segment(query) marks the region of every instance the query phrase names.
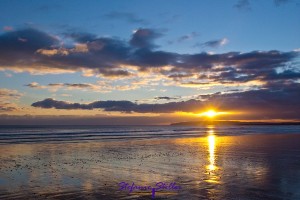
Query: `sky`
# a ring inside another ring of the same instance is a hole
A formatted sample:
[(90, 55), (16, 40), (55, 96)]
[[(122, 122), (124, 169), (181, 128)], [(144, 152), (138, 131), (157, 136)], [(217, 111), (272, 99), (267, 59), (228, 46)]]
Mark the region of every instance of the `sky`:
[(191, 120), (204, 120), (202, 113), (211, 109), (220, 113), (219, 120), (300, 120), (300, 37), (300, 0), (230, 0), (226, 1), (216, 0), (143, 1), (139, 0), (117, 1), (108, 1), (92, 0), (86, 1), (0, 0), (0, 124), (123, 124), (163, 124)]

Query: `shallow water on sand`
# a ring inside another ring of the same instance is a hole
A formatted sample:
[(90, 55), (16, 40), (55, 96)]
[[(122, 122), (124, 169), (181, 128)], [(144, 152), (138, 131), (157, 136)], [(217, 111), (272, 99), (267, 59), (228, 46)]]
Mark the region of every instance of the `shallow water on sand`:
[(3, 144), (0, 149), (0, 199), (151, 199), (153, 195), (151, 190), (120, 190), (118, 183), (127, 181), (128, 185), (149, 186), (155, 187), (156, 182), (164, 182), (167, 186), (172, 183), (181, 188), (166, 188), (156, 191), (154, 195), (155, 199), (250, 199), (300, 199), (300, 135), (294, 134), (274, 134), (231, 136), (220, 136), (212, 126), (203, 136), (195, 137), (165, 138), (118, 140), (80, 142)]

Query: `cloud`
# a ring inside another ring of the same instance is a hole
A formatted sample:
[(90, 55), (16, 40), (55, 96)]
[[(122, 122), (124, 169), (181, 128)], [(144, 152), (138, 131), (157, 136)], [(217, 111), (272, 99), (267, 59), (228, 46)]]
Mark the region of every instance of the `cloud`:
[(251, 10), (251, 6), (249, 0), (240, 0), (233, 6), (236, 8), (240, 10), (249, 10), (247, 11)]
[(18, 110), (16, 106), (11, 106), (11, 104), (7, 103), (0, 103), (0, 112), (10, 112)]
[(23, 95), (16, 90), (12, 90), (4, 88), (0, 88), (0, 97), (3, 101), (3, 99), (12, 98), (18, 98), (22, 96)]
[(19, 91), (13, 90), (12, 90), (4, 88), (0, 88), (0, 112), (9, 112), (18, 110), (19, 108), (14, 102), (19, 100), (19, 98), (24, 94), (17, 92)]
[(93, 89), (97, 86), (96, 85), (85, 83), (50, 83), (46, 85), (40, 85), (40, 84), (36, 82), (33, 82), (31, 83), (25, 85), (23, 85), (31, 88), (42, 89), (49, 88), (47, 89), (58, 88), (65, 87), (69, 89)]
[(285, 82), (287, 83), (278, 82), (269, 84), (264, 88), (256, 90), (251, 90), (243, 92), (239, 92), (224, 94), (220, 93), (212, 95), (207, 95), (201, 99), (204, 101), (214, 102), (212, 103), (217, 105), (223, 109), (228, 110), (245, 110), (253, 113), (254, 112), (256, 116), (271, 118), (290, 118), (300, 119), (300, 116), (298, 110), (300, 109), (300, 105), (297, 100), (300, 96), (299, 90), (300, 84), (298, 83), (293, 83)]
[(175, 43), (175, 42), (179, 43), (187, 41), (192, 40), (200, 35), (199, 33), (195, 32), (191, 32), (191, 33), (183, 35), (174, 40), (170, 40), (166, 42), (169, 44), (170, 44), (170, 45)]
[(182, 110), (192, 111), (195, 109), (196, 101), (192, 100), (184, 102), (173, 102), (162, 104), (140, 104), (134, 103), (130, 101), (97, 101), (87, 104), (73, 103), (62, 101), (58, 101), (51, 98), (47, 98), (47, 99), (33, 103), (32, 106), (35, 107), (45, 108), (66, 109), (80, 109), (87, 110), (98, 109), (102, 109), (105, 111), (126, 112), (149, 113), (169, 113), (177, 111), (184, 111)]
[[(233, 6), (236, 8), (240, 10), (243, 10), (248, 11), (252, 10), (252, 8), (249, 0), (240, 0)], [(289, 2), (291, 2), (291, 0), (273, 0), (273, 3), (277, 6), (281, 6)]]
[[(79, 109), (86, 110), (99, 109), (110, 112), (121, 112), (128, 113), (132, 112), (141, 113), (162, 113), (185, 112), (198, 112), (212, 106), (220, 110), (237, 111), (242, 111), (251, 113), (261, 118), (265, 118), (300, 119), (299, 111), (300, 109), (300, 105), (298, 102), (300, 95), (299, 91), (300, 83), (288, 83), (290, 82), (282, 83), (278, 82), (269, 84), (265, 88), (247, 91), (234, 91), (230, 93), (218, 93), (205, 95), (201, 95), (196, 99), (192, 99), (185, 101), (170, 102), (158, 104), (159, 103), (146, 104), (144, 103), (140, 104), (129, 101), (97, 101), (86, 104), (74, 103), (62, 101), (58, 101), (51, 98), (36, 102), (32, 104), (33, 107), (63, 109)], [(162, 99), (172, 99), (167, 97), (162, 97)]]
[[(64, 34), (75, 42), (67, 46), (62, 45), (63, 41), (60, 37), (51, 35), (41, 31), (33, 29), (24, 29), (8, 32), (0, 35), (0, 70), (9, 70), (17, 72), (22, 72), (26, 71), (35, 74), (60, 73), (67, 73), (82, 72), (84, 76), (101, 76), (110, 78), (123, 77), (128, 78), (137, 77), (144, 73), (154, 73), (162, 79), (175, 81), (178, 86), (188, 81), (201, 82), (205, 82), (209, 81), (222, 83), (227, 82), (243, 83), (255, 80), (291, 79), (296, 80), (298, 73), (296, 69), (298, 65), (294, 60), (299, 56), (299, 51), (281, 52), (276, 50), (266, 51), (238, 52), (230, 52), (217, 54), (207, 53), (183, 54), (155, 49), (156, 45), (154, 40), (163, 35), (159, 32), (151, 29), (139, 29), (134, 32), (130, 40), (126, 41), (115, 38), (98, 37), (92, 34), (75, 32), (77, 33)], [(202, 45), (213, 47), (221, 46), (227, 43), (227, 38), (207, 42)], [(277, 72), (279, 68), (285, 68), (281, 72)], [(294, 66), (289, 69), (285, 69), (289, 65)]]
[(162, 36), (162, 34), (157, 31), (156, 30), (139, 28), (140, 29), (135, 30), (132, 36), (130, 41), (129, 42), (131, 45), (140, 48), (151, 49), (157, 47), (154, 43), (153, 44), (154, 39), (158, 38)]
[(45, 65), (49, 65), (51, 63), (46, 63), (46, 61), (40, 59), (36, 52), (39, 49), (50, 47), (54, 47), (58, 44), (59, 40), (53, 36), (37, 30), (29, 28), (30, 29), (26, 29), (14, 31), (10, 31), (0, 35), (0, 69), (3, 68), (11, 69), (18, 72), (23, 71), (30, 71), (35, 68), (46, 69)]
[(179, 37), (177, 41), (180, 42), (186, 41), (187, 40), (191, 40), (200, 35), (198, 34), (200, 33), (194, 32), (191, 33), (186, 35), (184, 35), (180, 37)]
[(171, 74), (167, 77), (170, 78), (174, 79), (172, 80), (178, 80), (176, 81), (181, 80), (187, 78), (189, 78), (193, 76), (193, 74), (179, 73), (174, 73), (176, 74)]
[(112, 82), (114, 81), (99, 81), (95, 84), (89, 83), (50, 83), (46, 85), (40, 85), (40, 84), (36, 82), (28, 83), (30, 84), (26, 84), (23, 86), (29, 87), (33, 89), (46, 89), (52, 92), (55, 92), (60, 89), (67, 90), (76, 90), (87, 91), (105, 93), (110, 92), (114, 90), (120, 91), (133, 90), (143, 87), (147, 87), (151, 85), (148, 80), (139, 81), (135, 80), (130, 81), (132, 82), (126, 85), (115, 83)]
[(33, 107), (49, 108), (64, 109), (91, 109), (93, 108), (87, 105), (76, 103), (72, 103), (61, 101), (56, 101), (50, 98), (49, 98), (42, 101), (37, 102), (32, 104)]
[(174, 100), (179, 98), (177, 97), (171, 97), (165, 96), (161, 96), (159, 97), (155, 97), (156, 100)]
[(112, 20), (124, 20), (130, 23), (137, 24), (141, 24), (146, 25), (150, 23), (147, 20), (140, 18), (134, 14), (132, 13), (126, 12), (122, 12), (114, 11), (109, 13), (108, 13), (103, 16), (105, 17)]
[(33, 82), (31, 83), (23, 85), (31, 88), (42, 89), (47, 87), (44, 86), (38, 85), (40, 84), (36, 82)]
[(75, 84), (65, 83), (63, 85), (68, 87), (77, 88), (89, 88), (93, 86), (90, 84), (85, 84), (79, 83)]
[[(58, 39), (53, 36), (50, 35), (38, 30), (29, 28), (27, 29), (19, 30), (15, 31), (11, 31), (0, 35), (0, 50), (2, 54), (9, 55), (9, 53), (14, 53), (14, 54), (10, 56), (16, 56), (15, 58), (18, 58), (16, 53), (22, 53), (20, 54), (27, 53), (28, 55), (33, 54), (34, 54), (37, 49), (54, 46), (58, 44)], [(4, 53), (7, 52), (6, 54)]]
[(200, 46), (208, 47), (213, 48), (215, 48), (220, 47), (225, 45), (230, 41), (226, 38), (221, 38), (223, 39), (216, 40), (212, 40), (201, 44)]
[[(129, 49), (122, 41), (106, 38), (98, 38), (83, 44), (74, 44), (74, 46), (70, 48), (62, 47), (60, 45), (61, 41), (56, 37), (34, 29), (23, 29), (25, 30), (11, 31), (0, 36), (0, 68), (9, 69), (19, 72), (25, 71), (45, 73), (70, 72), (80, 71), (84, 68), (93, 69), (95, 73), (101, 74), (105, 76), (130, 76), (130, 73), (125, 70), (118, 69), (118, 65), (128, 57)], [(83, 40), (83, 37), (77, 36), (77, 40)]]

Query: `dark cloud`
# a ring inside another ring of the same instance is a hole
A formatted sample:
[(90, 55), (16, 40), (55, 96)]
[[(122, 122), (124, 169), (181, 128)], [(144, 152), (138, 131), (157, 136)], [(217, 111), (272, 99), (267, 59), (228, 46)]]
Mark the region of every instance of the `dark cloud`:
[[(109, 38), (95, 38), (92, 34), (80, 33), (69, 34), (78, 42), (87, 42), (82, 44), (82, 49), (60, 47), (60, 41), (55, 37), (35, 29), (23, 29), (25, 30), (11, 31), (0, 36), (0, 66), (6, 68), (17, 68), (21, 70), (29, 71), (35, 69), (41, 72), (50, 73), (54, 70), (61, 69), (65, 70), (78, 71), (84, 68), (95, 70), (95, 73), (99, 73), (108, 76), (126, 76), (131, 74), (124, 70), (118, 69), (119, 64), (124, 63), (129, 56), (130, 48), (125, 44), (122, 41)], [(83, 49), (84, 46), (87, 49)]]
[(134, 14), (133, 13), (125, 12), (120, 12), (114, 11), (109, 13), (108, 13), (104, 15), (104, 17), (112, 20), (118, 19), (116, 20), (124, 20), (130, 23), (139, 24), (141, 24), (146, 25), (150, 23), (147, 20), (140, 18)]
[[(207, 95), (199, 95), (200, 100), (193, 99), (186, 101), (162, 103), (163, 104), (139, 104), (128, 101), (97, 101), (87, 104), (72, 103), (50, 99), (46, 99), (32, 104), (33, 107), (63, 109), (101, 109), (105, 111), (113, 111), (131, 113), (129, 112), (146, 113), (169, 113), (182, 111), (183, 112), (198, 112), (210, 106), (216, 107), (218, 109), (222, 110), (250, 112), (258, 117), (272, 119), (276, 118), (289, 119), (300, 119), (300, 113), (299, 115), (300, 105), (299, 103), (300, 95), (299, 91), (300, 87), (300, 83), (283, 82), (273, 82), (266, 85), (266, 88), (248, 91), (227, 93), (218, 93)], [(161, 97), (169, 100), (169, 98)]]
[(158, 38), (163, 35), (162, 34), (155, 30), (150, 29), (146, 29), (140, 28), (141, 29), (137, 29), (132, 36), (131, 40), (129, 41), (132, 46), (140, 48), (152, 49), (153, 48), (158, 46), (153, 43), (154, 39)]
[(131, 76), (131, 73), (125, 70), (99, 70), (99, 72), (105, 76), (110, 77), (120, 77), (122, 76), (126, 77)]
[(62, 101), (56, 101), (50, 98), (49, 98), (42, 101), (37, 102), (32, 104), (33, 107), (49, 108), (64, 109), (91, 109), (93, 108), (88, 105), (76, 103), (70, 103)]
[[(131, 65), (137, 66), (138, 70), (143, 71), (154, 68), (159, 73), (180, 82), (185, 78), (197, 77), (202, 78), (207, 78), (211, 81), (223, 83), (224, 82), (245, 82), (253, 80), (292, 79), (296, 79), (298, 75), (294, 68), (298, 65), (293, 60), (299, 56), (299, 52), (294, 51), (286, 52), (282, 52), (274, 50), (270, 51), (236, 52), (232, 52), (217, 54), (202, 53), (192, 54), (183, 54), (153, 49), (155, 46), (154, 39), (162, 35), (156, 31), (151, 29), (138, 29), (132, 36), (130, 41), (125, 41), (113, 38), (98, 37), (92, 34), (75, 32), (66, 35), (76, 42), (70, 47), (61, 46), (62, 41), (56, 37), (38, 30), (32, 29), (23, 29), (25, 30), (11, 31), (0, 35), (0, 68), (22, 71), (31, 71), (35, 70), (39, 73), (62, 73), (66, 71), (74, 72), (75, 71), (90, 70), (92, 75), (99, 74), (110, 77), (125, 76), (137, 76), (122, 66)], [(224, 39), (206, 42), (205, 45), (215, 47), (225, 43)], [(294, 66), (279, 73), (277, 69), (288, 65)], [(162, 69), (166, 66), (170, 66), (170, 69)], [(206, 75), (208, 72), (213, 74)]]
[(64, 83), (63, 85), (68, 87), (83, 88), (89, 88), (92, 86), (89, 84), (81, 84), (77, 83), (77, 84)]
[(49, 83), (48, 86), (52, 87), (63, 86), (65, 84), (61, 83)]
[(171, 65), (176, 66), (176, 62), (179, 55), (174, 53), (167, 52), (161, 51), (153, 51), (146, 49), (140, 49), (136, 51), (135, 52), (130, 59), (129, 62), (130, 63), (133, 65), (139, 66), (142, 69), (147, 68), (162, 67), (167, 65)]
[(36, 102), (31, 105), (34, 107), (46, 108), (65, 109), (84, 109), (82, 110), (91, 109), (102, 109), (105, 111), (113, 111), (131, 113), (129, 112), (148, 113), (169, 113), (177, 111), (193, 111), (195, 108), (200, 107), (199, 103), (195, 100), (191, 100), (183, 102), (173, 102), (162, 104), (140, 104), (134, 103), (130, 101), (97, 101), (87, 104), (71, 103), (63, 101), (59, 101), (49, 98), (44, 100)]
[(155, 97), (156, 100), (174, 100), (179, 98), (177, 97), (170, 97), (166, 96), (163, 96), (159, 97)]
[[(92, 88), (93, 86), (92, 84), (80, 83), (50, 83), (46, 86), (53, 87), (61, 87), (59, 86), (63, 87), (61, 86), (72, 88), (83, 88), (81, 89), (88, 88)], [(26, 85), (27, 86), (32, 87), (36, 87), (36, 84), (31, 84), (33, 83)], [(32, 85), (34, 86), (31, 86)]]
[[(273, 71), (265, 75), (265, 77), (263, 77), (263, 80), (271, 81), (276, 80), (295, 80), (300, 79), (300, 72), (298, 72), (290, 70), (286, 70), (280, 73), (276, 73), (278, 72)], [(258, 76), (257, 79), (259, 78)]]
[(0, 36), (0, 65), (6, 65), (10, 66), (15, 65), (25, 65), (29, 64), (30, 60), (38, 57), (35, 54), (38, 49), (54, 47), (58, 45), (58, 41), (55, 37), (45, 33), (38, 30), (33, 29), (29, 28), (24, 30), (14, 31), (7, 32), (1, 35)]
[(255, 112), (256, 115), (261, 117), (276, 118), (295, 118), (300, 119), (300, 113), (299, 115), (300, 105), (298, 101), (300, 97), (299, 89), (300, 85), (299, 83), (286, 83), (278, 82), (269, 84), (263, 89), (253, 90), (242, 92), (232, 93), (226, 94), (208, 95), (204, 100), (212, 102), (219, 105), (223, 109), (234, 110), (232, 109), (240, 110), (244, 110), (252, 112)]
[[(80, 51), (80, 49), (76, 49), (58, 48), (60, 41), (55, 37), (40, 31), (32, 29), (25, 29), (20, 31), (11, 31), (0, 36), (0, 63), (1, 67), (9, 68), (10, 67), (18, 67), (22, 70), (31, 69), (33, 68), (41, 71), (51, 72), (51, 69), (78, 70), (85, 68), (94, 69), (99, 73), (110, 76), (111, 75), (129, 75), (125, 72), (120, 70), (111, 71), (112, 68), (116, 68), (119, 63), (124, 63), (128, 56), (129, 48), (120, 41), (108, 38), (99, 38), (95, 39), (92, 35), (75, 33), (75, 34), (70, 35), (79, 42), (88, 40), (90, 41), (84, 44), (89, 52), (84, 51)], [(45, 65), (47, 68), (40, 67)]]
[(33, 82), (31, 83), (23, 85), (31, 88), (40, 88), (40, 86), (37, 82)]
[(208, 82), (201, 82), (191, 81), (187, 81), (189, 82), (184, 82), (181, 84), (186, 85), (207, 85), (210, 83)]
[(97, 86), (92, 84), (86, 83), (50, 83), (46, 85), (41, 85), (35, 82), (30, 83), (23, 86), (25, 86), (36, 89), (57, 89), (63, 87), (67, 88), (68, 89), (80, 89), (85, 90), (83, 89), (88, 89), (92, 90), (97, 89)]
[[(275, 51), (263, 52), (255, 51), (250, 53), (240, 54), (236, 55), (229, 58), (224, 64), (227, 66), (236, 66), (234, 67), (228, 67), (221, 69), (214, 70), (220, 73), (219, 74), (210, 76), (210, 80), (221, 82), (232, 82), (230, 83), (239, 82), (245, 82), (255, 80), (260, 80), (267, 81), (288, 79), (291, 80), (291, 79), (296, 80), (299, 76), (299, 72), (295, 69), (284, 69), (288, 62), (293, 58), (297, 57), (298, 53), (296, 52), (280, 53), (282, 52)], [(279, 72), (277, 70), (283, 67), (283, 71)]]
[(168, 75), (168, 77), (174, 79), (175, 80), (179, 80), (193, 76), (193, 74), (189, 74), (183, 73), (185, 74), (181, 73), (176, 73)]
[(50, 35), (35, 29), (28, 28), (28, 29), (21, 30), (17, 31), (11, 31), (7, 33), (0, 35), (0, 48), (2, 52), (5, 49), (9, 51), (24, 51), (26, 50), (34, 53), (36, 49), (53, 46), (53, 45), (57, 44), (58, 40), (54, 37)]

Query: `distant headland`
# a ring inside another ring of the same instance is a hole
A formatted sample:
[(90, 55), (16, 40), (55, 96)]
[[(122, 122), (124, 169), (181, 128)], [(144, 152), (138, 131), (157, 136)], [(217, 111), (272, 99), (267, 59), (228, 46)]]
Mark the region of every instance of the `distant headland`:
[(208, 121), (194, 121), (182, 122), (172, 123), (169, 125), (174, 126), (195, 126), (212, 125), (300, 125), (300, 121), (281, 122), (266, 122), (248, 121), (234, 121), (214, 120), (210, 120)]

